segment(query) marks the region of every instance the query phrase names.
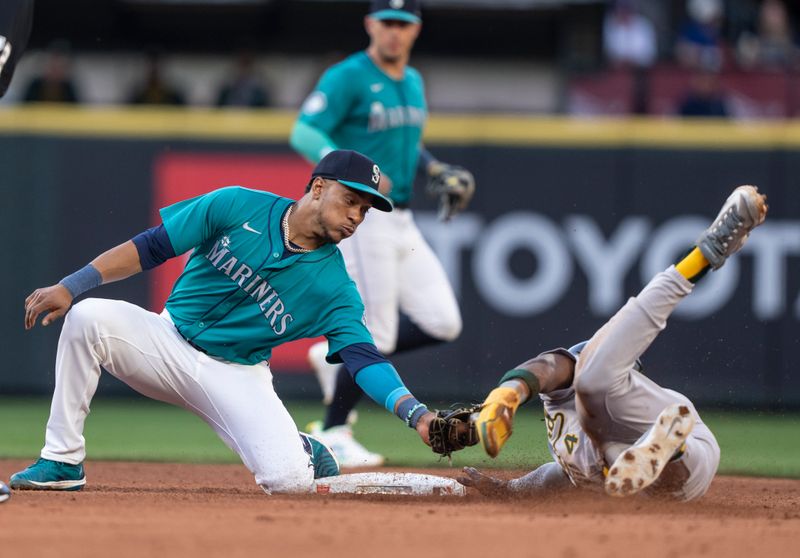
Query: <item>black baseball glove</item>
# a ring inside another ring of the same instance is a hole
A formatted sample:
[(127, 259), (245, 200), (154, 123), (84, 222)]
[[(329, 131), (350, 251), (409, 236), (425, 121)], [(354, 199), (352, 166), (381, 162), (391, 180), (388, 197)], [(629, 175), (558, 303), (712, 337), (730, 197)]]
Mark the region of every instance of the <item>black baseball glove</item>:
[(433, 452), (449, 458), (452, 452), (477, 444), (479, 440), (472, 417), (472, 415), (480, 411), (480, 405), (444, 410), (434, 410), (435, 416), (429, 427), (429, 442)]
[(463, 167), (435, 162), (429, 166), (429, 175), (430, 179), (427, 186), (427, 190), (430, 196), (439, 198), (439, 210), (438, 215), (440, 220), (447, 221), (455, 215), (465, 209), (469, 203), (475, 191), (475, 181), (473, 175)]

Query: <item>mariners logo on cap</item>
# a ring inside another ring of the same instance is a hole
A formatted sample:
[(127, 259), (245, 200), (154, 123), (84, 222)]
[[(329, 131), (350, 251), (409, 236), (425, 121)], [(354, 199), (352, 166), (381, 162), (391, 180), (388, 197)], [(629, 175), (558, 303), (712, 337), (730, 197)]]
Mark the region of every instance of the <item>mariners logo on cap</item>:
[(405, 3), (404, 0), (390, 0), (389, 4), (392, 9), (402, 9)]
[(372, 182), (377, 185), (379, 184), (380, 180), (380, 170), (377, 164), (375, 164), (374, 166), (373, 164), (373, 169)]

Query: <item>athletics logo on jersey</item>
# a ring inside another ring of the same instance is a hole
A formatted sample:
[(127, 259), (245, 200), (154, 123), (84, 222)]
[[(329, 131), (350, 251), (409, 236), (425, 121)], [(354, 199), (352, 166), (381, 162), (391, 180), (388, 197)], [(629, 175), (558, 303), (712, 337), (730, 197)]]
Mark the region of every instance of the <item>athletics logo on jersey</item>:
[(327, 98), (326, 94), (320, 91), (315, 91), (306, 99), (301, 108), (302, 114), (311, 115), (317, 114), (323, 111), (327, 108)]
[(381, 175), (380, 170), (377, 164), (376, 163), (373, 167), (372, 182), (377, 185), (379, 184)]

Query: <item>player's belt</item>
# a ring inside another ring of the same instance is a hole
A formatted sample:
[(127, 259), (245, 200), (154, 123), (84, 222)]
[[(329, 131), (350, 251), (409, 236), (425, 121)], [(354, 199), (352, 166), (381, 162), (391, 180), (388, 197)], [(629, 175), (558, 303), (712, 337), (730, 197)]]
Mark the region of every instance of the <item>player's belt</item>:
[(197, 350), (205, 354), (208, 354), (208, 352), (203, 348), (198, 345), (187, 339), (187, 341), (190, 345), (191, 346)]
[(199, 351), (203, 353), (208, 355), (209, 353), (203, 348), (193, 342), (189, 339), (176, 327), (176, 329), (181, 336), (190, 346)]
[(408, 202), (405, 202), (401, 203), (393, 203), (394, 208), (399, 209), (407, 209), (409, 208), (409, 204)]

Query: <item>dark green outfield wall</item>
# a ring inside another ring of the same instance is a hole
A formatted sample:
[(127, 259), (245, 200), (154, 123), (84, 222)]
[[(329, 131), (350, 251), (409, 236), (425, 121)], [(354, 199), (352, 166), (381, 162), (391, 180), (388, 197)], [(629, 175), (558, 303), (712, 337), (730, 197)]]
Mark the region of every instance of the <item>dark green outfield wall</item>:
[[(800, 152), (784, 145), (773, 148), (636, 148), (628, 144), (593, 147), (502, 146), (496, 139), (483, 146), (477, 140), (469, 145), (429, 145), (442, 159), (468, 166), (477, 176), (478, 190), (470, 211), (445, 227), (437, 223), (420, 187), (417, 219), (457, 284), (466, 326), (458, 342), (396, 359), (409, 386), (425, 398), (478, 399), (505, 370), (544, 349), (586, 339), (655, 272), (668, 264), (714, 215), (731, 188), (740, 183), (756, 183), (768, 194), (771, 207), (768, 224), (754, 234), (742, 256), (705, 280), (644, 357), (646, 372), (660, 383), (681, 390), (699, 403), (730, 403), (743, 406), (800, 406), (800, 185)], [(0, 393), (48, 393), (53, 386), (52, 366), (60, 324), (27, 332), (22, 329), (23, 299), (36, 287), (51, 284), (111, 246), (149, 226), (155, 161), (163, 154), (198, 153), (231, 154), (290, 153), (283, 141), (175, 140), (167, 138), (77, 137), (11, 132), (0, 133), (0, 189), (3, 194), (0, 233), (4, 247), (4, 269), (0, 277), (3, 306), (0, 331), (5, 358), (0, 373)], [(93, 295), (148, 303), (148, 279), (144, 275), (96, 290)], [(319, 397), (312, 375), (277, 373), (280, 394), (287, 397)], [(104, 380), (103, 394), (125, 392), (124, 385)]]

